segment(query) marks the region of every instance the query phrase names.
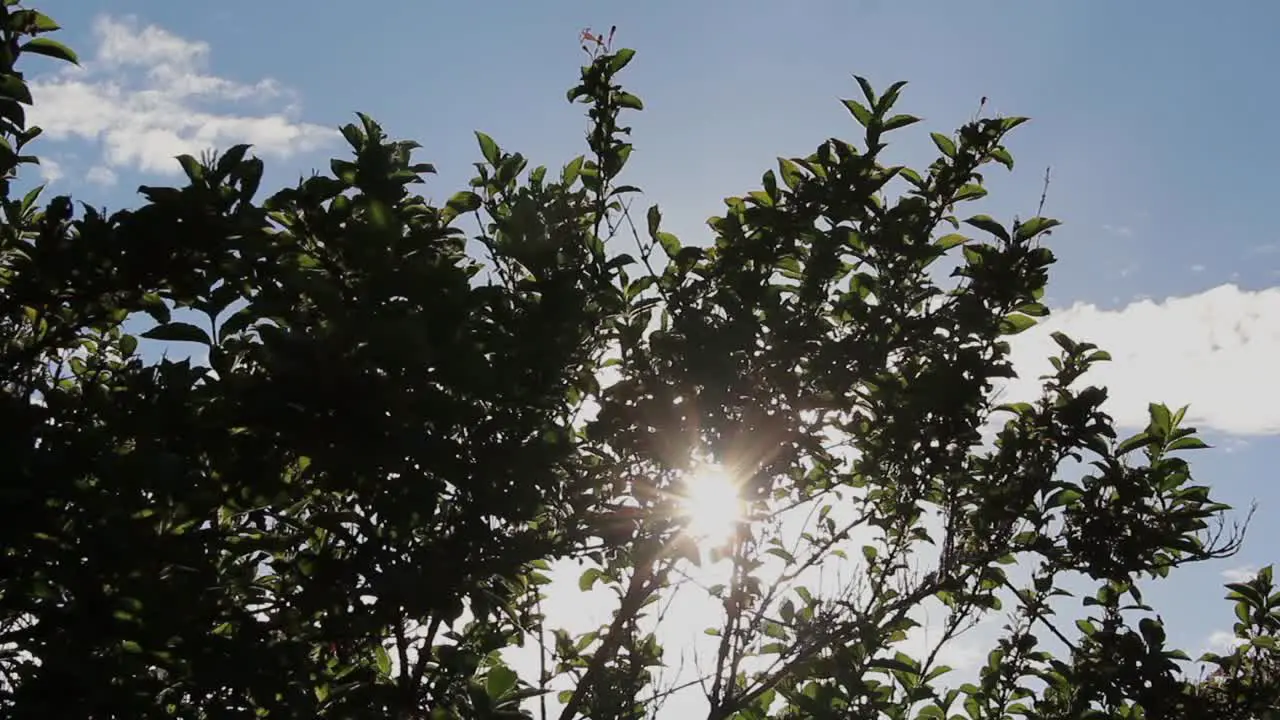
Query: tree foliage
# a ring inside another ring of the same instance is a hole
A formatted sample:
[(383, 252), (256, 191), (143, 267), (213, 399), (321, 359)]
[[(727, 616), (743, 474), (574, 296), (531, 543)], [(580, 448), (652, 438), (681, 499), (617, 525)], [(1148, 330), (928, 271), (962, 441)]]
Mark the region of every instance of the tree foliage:
[[(844, 101), (863, 138), (825, 141), (808, 157), (785, 159), (710, 222), (711, 241), (689, 245), (663, 229), (660, 210), (632, 211), (638, 189), (619, 182), (632, 148), (624, 115), (643, 106), (617, 79), (635, 53), (585, 33), (589, 61), (567, 98), (588, 108), (587, 152), (553, 173), (477, 132), (481, 160), (470, 186), (436, 207), (409, 190), (435, 171), (366, 115), (341, 129), (351, 153), (319, 174), (258, 201), (263, 164), (241, 145), (204, 158), (180, 157), (185, 187), (141, 187), (142, 205), (113, 213), (16, 189), (39, 129), (24, 124), (32, 98), (17, 64), (30, 53), (76, 62), (49, 17), (8, 0), (0, 8), (0, 456), (0, 708), (8, 718), (396, 718), (647, 717), (678, 688), (663, 683), (662, 611), (699, 568), (719, 566), (726, 581), (701, 589), (723, 606), (709, 656), (697, 670), (709, 718), (1262, 718), (1276, 706), (1278, 593), (1266, 568), (1252, 582), (1229, 585), (1240, 645), (1230, 654), (1204, 656), (1216, 673), (1194, 680), (1139, 586), (1181, 565), (1231, 554), (1240, 540), (1182, 455), (1204, 446), (1178, 412), (1153, 403), (1145, 431), (1122, 438), (1101, 408), (1107, 392), (1081, 380), (1106, 351), (1062, 335), (1039, 398), (997, 405), (992, 391), (1013, 375), (1007, 338), (1036, 324), (1054, 255), (1041, 241), (1058, 222), (1039, 216), (1008, 224), (957, 209), (985, 195), (983, 172), (1014, 161), (1004, 141), (1024, 118), (980, 117), (951, 134), (933, 133), (939, 158), (922, 171), (882, 163), (887, 135), (919, 121), (895, 110), (904, 83)], [(745, 515), (725, 544), (699, 548), (680, 500), (699, 465), (721, 464), (738, 481)], [(567, 560), (586, 564), (580, 587), (611, 587), (618, 605), (608, 625), (580, 636), (548, 626), (541, 592)], [(1004, 610), (1008, 622), (972, 681), (952, 683), (937, 653), (977, 620)], [(924, 655), (902, 649), (928, 606), (943, 620)], [(537, 670), (509, 663), (510, 649), (537, 643)], [(1072, 627), (1056, 618), (1069, 601), (1086, 613)], [(841, 583), (813, 581), (833, 561), (845, 571)], [(194, 354), (183, 361), (143, 350), (155, 346)]]

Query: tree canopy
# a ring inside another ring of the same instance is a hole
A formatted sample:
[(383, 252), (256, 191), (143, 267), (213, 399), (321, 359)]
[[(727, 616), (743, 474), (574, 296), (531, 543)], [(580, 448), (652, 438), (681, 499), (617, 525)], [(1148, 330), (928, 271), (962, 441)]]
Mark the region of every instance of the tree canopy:
[[(985, 196), (983, 172), (1015, 166), (1005, 140), (1026, 118), (980, 116), (952, 133), (931, 133), (938, 159), (919, 171), (881, 162), (889, 135), (920, 121), (896, 110), (904, 82), (877, 92), (865, 78), (846, 105), (861, 138), (823, 140), (808, 157), (785, 158), (709, 223), (709, 239), (686, 243), (664, 229), (659, 208), (634, 209), (640, 190), (621, 181), (632, 148), (627, 118), (644, 106), (619, 80), (636, 53), (586, 33), (588, 61), (568, 95), (589, 117), (585, 153), (550, 171), (477, 132), (480, 158), (471, 184), (437, 207), (410, 191), (435, 169), (365, 115), (340, 130), (351, 151), (318, 174), (259, 199), (263, 165), (243, 144), (204, 157), (180, 156), (184, 187), (141, 186), (139, 207), (111, 212), (16, 188), (37, 159), (24, 110), (34, 102), (19, 66), (32, 53), (76, 62), (48, 15), (7, 0), (0, 7), (0, 436), (0, 706), (6, 718), (651, 718), (674, 692), (702, 692), (708, 720), (784, 718), (1262, 718), (1276, 713), (1280, 598), (1270, 569), (1228, 588), (1239, 646), (1202, 659), (1214, 674), (1198, 679), (1140, 590), (1180, 566), (1234, 553), (1241, 534), (1183, 455), (1204, 446), (1179, 410), (1152, 403), (1147, 428), (1122, 437), (1102, 407), (1108, 393), (1084, 381), (1106, 351), (1063, 335), (1039, 397), (997, 400), (995, 390), (1013, 375), (1007, 338), (1036, 325), (1054, 256), (1044, 242), (1057, 221), (1039, 215), (1007, 223), (958, 209)], [(720, 608), (699, 666), (672, 683), (662, 619), (678, 594), (693, 592)], [(617, 605), (604, 627), (576, 634), (550, 624), (543, 591), (577, 564), (581, 592), (611, 589)], [(956, 680), (938, 652), (987, 616), (1006, 620), (975, 676)], [(727, 479), (728, 531), (715, 539), (696, 532), (698, 483)], [(922, 654), (905, 650), (928, 612), (931, 632)]]

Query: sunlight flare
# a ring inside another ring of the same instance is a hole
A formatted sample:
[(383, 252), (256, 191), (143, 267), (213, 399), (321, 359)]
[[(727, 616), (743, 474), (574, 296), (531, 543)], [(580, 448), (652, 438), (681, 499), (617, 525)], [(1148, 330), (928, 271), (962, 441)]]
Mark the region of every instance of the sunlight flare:
[(739, 495), (739, 484), (729, 472), (719, 465), (710, 464), (701, 466), (689, 474), (685, 481), (680, 501), (681, 510), (687, 521), (686, 531), (699, 542), (714, 547), (722, 546), (731, 540), (737, 525), (743, 518), (743, 503)]

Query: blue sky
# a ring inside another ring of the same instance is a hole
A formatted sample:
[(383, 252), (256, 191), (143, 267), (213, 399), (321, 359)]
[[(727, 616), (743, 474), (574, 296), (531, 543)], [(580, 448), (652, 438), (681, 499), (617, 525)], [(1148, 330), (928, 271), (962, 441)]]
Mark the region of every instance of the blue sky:
[(1117, 360), (1097, 377), (1114, 388), (1113, 412), (1124, 422), (1138, 422), (1148, 399), (1192, 404), (1190, 416), (1218, 446), (1196, 457), (1200, 475), (1224, 500), (1243, 508), (1255, 497), (1262, 505), (1242, 555), (1230, 561), (1183, 571), (1148, 593), (1172, 626), (1173, 641), (1195, 651), (1232, 620), (1221, 591), (1222, 573), (1275, 561), (1280, 491), (1273, 489), (1272, 469), (1280, 462), (1280, 379), (1270, 368), (1280, 362), (1280, 238), (1270, 217), (1280, 145), (1271, 139), (1280, 100), (1270, 90), (1280, 58), (1280, 3), (967, 2), (961, 5), (902, 0), (775, 2), (555, 2), (457, 3), (379, 0), (355, 5), (296, 0), (203, 3), (154, 0), (45, 0), (38, 5), (65, 25), (60, 38), (80, 51), (86, 71), (54, 76), (52, 63), (27, 66), (37, 79), (38, 122), (51, 131), (38, 150), (53, 160), (54, 189), (112, 208), (133, 204), (136, 185), (174, 180), (168, 151), (255, 140), (275, 182), (290, 182), (342, 149), (332, 129), (365, 110), (393, 135), (422, 142), (421, 158), (441, 169), (422, 192), (439, 201), (462, 187), (478, 154), (471, 130), (485, 130), (502, 145), (555, 168), (581, 151), (581, 114), (563, 100), (583, 58), (575, 37), (580, 28), (618, 26), (618, 44), (639, 50), (624, 80), (648, 107), (633, 119), (635, 147), (628, 178), (662, 208), (669, 227), (690, 243), (705, 238), (703, 220), (721, 209), (720, 198), (754, 188), (777, 156), (805, 154), (828, 136), (856, 137), (856, 128), (837, 100), (858, 92), (850, 74), (866, 75), (878, 88), (900, 79), (910, 82), (899, 107), (928, 121), (899, 133), (893, 160), (923, 166), (932, 156), (926, 130), (949, 130), (972, 116), (984, 95), (991, 110), (1033, 117), (1010, 141), (1018, 170), (990, 173), (992, 197), (980, 210), (1002, 218), (1034, 213), (1046, 166), (1053, 170), (1045, 212), (1066, 222), (1050, 241), (1061, 259), (1048, 291), (1056, 316), (1016, 346), (1030, 367), (1047, 352), (1046, 331), (1057, 327), (1111, 349)]

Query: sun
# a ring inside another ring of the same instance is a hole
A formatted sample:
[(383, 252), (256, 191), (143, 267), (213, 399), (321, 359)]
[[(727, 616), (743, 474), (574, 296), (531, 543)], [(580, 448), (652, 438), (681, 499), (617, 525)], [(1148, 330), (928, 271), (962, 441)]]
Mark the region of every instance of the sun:
[(719, 465), (707, 464), (699, 467), (686, 476), (680, 496), (680, 511), (687, 523), (685, 530), (693, 539), (712, 547), (722, 547), (731, 540), (738, 524), (743, 519), (743, 502), (739, 495), (739, 486), (732, 474)]

